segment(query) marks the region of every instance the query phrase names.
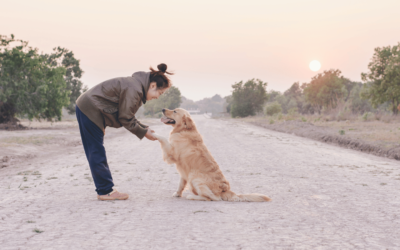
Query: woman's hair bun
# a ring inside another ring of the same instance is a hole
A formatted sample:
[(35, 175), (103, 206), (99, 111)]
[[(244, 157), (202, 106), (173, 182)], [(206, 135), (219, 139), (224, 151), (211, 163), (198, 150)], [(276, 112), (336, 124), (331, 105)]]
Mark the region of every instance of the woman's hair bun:
[(163, 63), (159, 64), (157, 67), (159, 70), (160, 71), (164, 73), (166, 73), (167, 67), (167, 65)]

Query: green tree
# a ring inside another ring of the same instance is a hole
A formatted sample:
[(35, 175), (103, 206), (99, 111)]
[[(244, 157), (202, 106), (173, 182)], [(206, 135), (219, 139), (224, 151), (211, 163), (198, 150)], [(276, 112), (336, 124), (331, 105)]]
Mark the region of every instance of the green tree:
[(268, 100), (268, 96), (266, 91), (267, 83), (262, 81), (258, 79), (252, 79), (244, 83), (241, 81), (232, 85), (233, 89), (232, 95), (231, 116), (234, 117), (245, 117), (250, 115), (254, 115), (263, 109), (263, 104)]
[[(15, 39), (13, 34), (10, 38), (0, 35), (0, 123), (9, 122), (16, 122), (15, 115), (27, 115), (29, 119), (36, 118), (41, 118), (52, 119), (56, 117), (60, 120), (62, 113), (62, 107), (68, 105), (69, 101), (69, 92), (66, 88), (66, 83), (64, 79), (66, 72), (64, 67), (53, 66), (48, 63), (44, 56), (40, 55), (37, 48), (28, 47), (28, 41), (19, 40)], [(15, 44), (16, 42), (17, 46), (11, 46)]]
[(368, 99), (361, 98), (361, 93), (363, 88), (363, 84), (361, 83), (356, 83), (355, 87), (353, 88), (352, 88), (349, 99), (350, 103), (350, 108), (352, 112), (356, 114), (357, 113), (363, 114), (367, 112), (372, 112), (373, 110), (371, 104)]
[(84, 87), (80, 79), (84, 73), (80, 66), (80, 60), (76, 59), (73, 52), (61, 47), (53, 48), (54, 53), (47, 55), (49, 54), (44, 55), (49, 64), (53, 67), (63, 67), (66, 69), (66, 73), (64, 77), (66, 82), (66, 89), (70, 92), (69, 101), (69, 105), (65, 108), (67, 108), (69, 114), (75, 114), (75, 106), (77, 98), (84, 92), (88, 89), (86, 86)]
[(181, 98), (181, 94), (180, 90), (176, 87), (172, 86), (169, 90), (159, 97), (158, 99), (146, 102), (144, 106), (144, 114), (146, 115), (150, 115), (152, 116), (160, 112), (165, 108), (170, 109), (174, 109), (179, 107), (182, 102)]
[(320, 110), (323, 106), (328, 109), (335, 108), (340, 100), (345, 96), (346, 92), (346, 88), (344, 84), (345, 78), (340, 76), (341, 72), (340, 70), (329, 70), (319, 74), (313, 77), (310, 83), (306, 83), (302, 85), (304, 96), (306, 101)]
[(385, 102), (389, 102), (391, 105), (391, 109), (394, 114), (398, 114), (399, 110), (397, 108), (400, 103), (400, 41), (398, 45), (391, 47), (391, 46), (375, 48), (375, 52), (373, 56), (372, 61), (368, 64), (369, 72), (361, 74), (363, 82), (371, 81), (370, 86), (364, 84), (365, 88), (362, 94), (362, 98), (370, 99), (374, 107)]

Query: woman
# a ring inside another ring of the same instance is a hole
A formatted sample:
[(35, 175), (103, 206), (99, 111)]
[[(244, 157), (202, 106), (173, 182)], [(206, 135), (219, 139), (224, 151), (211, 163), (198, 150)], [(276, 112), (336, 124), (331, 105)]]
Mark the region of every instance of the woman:
[(152, 141), (156, 140), (153, 134), (154, 132), (135, 118), (135, 114), (141, 105), (149, 101), (157, 98), (170, 88), (171, 83), (166, 74), (173, 75), (167, 71), (167, 64), (160, 64), (157, 71), (150, 67), (150, 72), (136, 72), (130, 77), (123, 77), (111, 79), (97, 85), (87, 91), (80, 96), (76, 103), (76, 113), (83, 145), (89, 164), (98, 195), (98, 199), (103, 200), (124, 200), (128, 199), (129, 195), (113, 189), (114, 184), (112, 178), (107, 162), (105, 150), (103, 145), (106, 126), (117, 128), (124, 127), (140, 139), (144, 137)]

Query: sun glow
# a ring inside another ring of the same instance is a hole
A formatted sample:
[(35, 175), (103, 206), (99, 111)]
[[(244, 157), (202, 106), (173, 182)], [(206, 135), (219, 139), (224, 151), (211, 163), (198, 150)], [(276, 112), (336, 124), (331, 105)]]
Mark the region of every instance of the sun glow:
[(315, 60), (314, 60), (310, 62), (309, 67), (312, 71), (318, 71), (321, 67), (321, 65), (319, 61)]

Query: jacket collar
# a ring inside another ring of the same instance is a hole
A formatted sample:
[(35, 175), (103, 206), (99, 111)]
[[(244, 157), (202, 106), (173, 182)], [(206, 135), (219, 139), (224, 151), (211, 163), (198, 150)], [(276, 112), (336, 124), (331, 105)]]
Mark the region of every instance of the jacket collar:
[(146, 98), (147, 94), (150, 84), (150, 72), (146, 72), (140, 71), (141, 72), (136, 72), (131, 76), (133, 77), (141, 84), (142, 88), (142, 101), (144, 105), (146, 102)]

